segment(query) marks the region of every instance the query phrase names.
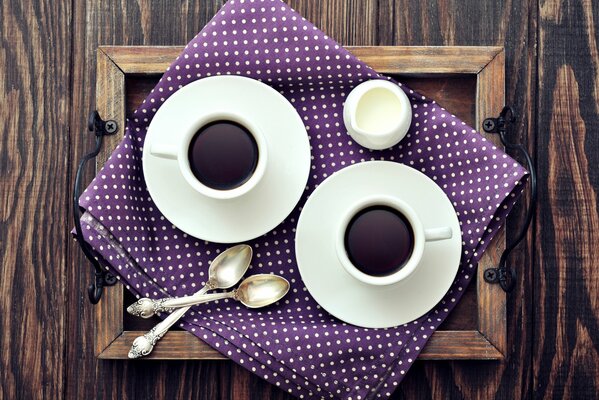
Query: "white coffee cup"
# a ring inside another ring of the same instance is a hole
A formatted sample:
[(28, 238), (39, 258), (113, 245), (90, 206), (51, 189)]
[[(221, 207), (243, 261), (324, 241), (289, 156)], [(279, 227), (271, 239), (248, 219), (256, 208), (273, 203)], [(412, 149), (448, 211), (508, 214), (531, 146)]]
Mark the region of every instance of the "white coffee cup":
[[(190, 125), (186, 129), (175, 142), (154, 142), (149, 150), (151, 154), (158, 157), (175, 160), (178, 162), (181, 173), (189, 185), (204, 196), (219, 200), (227, 200), (241, 197), (253, 189), (263, 177), (266, 169), (268, 157), (266, 139), (260, 130), (253, 122), (239, 114), (232, 111), (219, 111), (201, 115)], [(189, 147), (196, 133), (203, 127), (217, 121), (229, 121), (237, 123), (249, 131), (255, 140), (258, 151), (258, 159), (256, 167), (250, 178), (240, 186), (225, 190), (214, 189), (205, 185), (196, 178), (191, 169), (188, 156)]]
[[(449, 239), (454, 235), (450, 227), (425, 228), (415, 211), (405, 202), (395, 197), (379, 195), (375, 195), (358, 201), (345, 212), (337, 230), (336, 244), (337, 256), (344, 269), (354, 278), (366, 284), (381, 286), (394, 284), (407, 278), (418, 268), (424, 252), (425, 243)], [(372, 206), (387, 206), (397, 211), (405, 217), (411, 227), (413, 235), (413, 248), (410, 256), (401, 268), (395, 272), (384, 276), (375, 276), (367, 274), (358, 269), (350, 260), (345, 245), (345, 237), (348, 226), (353, 217), (361, 211)]]
[(352, 90), (345, 100), (343, 114), (345, 127), (352, 138), (359, 144), (364, 147), (375, 150), (382, 150), (394, 146), (406, 136), (411, 124), (412, 115), (411, 104), (407, 96), (397, 84), (386, 80), (377, 79), (363, 82)]

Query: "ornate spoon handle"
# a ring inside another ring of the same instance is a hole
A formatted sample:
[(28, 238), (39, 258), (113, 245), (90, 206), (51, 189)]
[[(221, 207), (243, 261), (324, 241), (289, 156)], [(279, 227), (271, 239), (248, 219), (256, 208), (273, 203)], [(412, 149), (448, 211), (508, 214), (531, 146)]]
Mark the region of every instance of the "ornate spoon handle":
[[(142, 336), (136, 337), (128, 354), (128, 358), (138, 358), (150, 354), (156, 344), (166, 333), (189, 309), (192, 305), (199, 304), (215, 300), (229, 298), (235, 296), (235, 291), (230, 292), (205, 295), (204, 294), (208, 289), (206, 288), (201, 290), (194, 295), (177, 299), (170, 299), (175, 307), (181, 307), (174, 310), (169, 316), (159, 323), (148, 332)], [(171, 309), (173, 306), (169, 306)]]
[[(206, 295), (206, 290), (200, 290), (192, 295), (179, 298), (164, 298), (155, 300), (148, 298), (142, 298), (129, 306), (126, 310), (132, 315), (144, 318), (149, 318), (160, 312), (168, 312), (172, 311), (176, 308), (198, 304), (208, 301), (217, 300), (222, 298), (222, 294), (212, 294)], [(208, 281), (208, 291), (215, 287)]]
[(156, 300), (148, 298), (141, 298), (127, 308), (127, 312), (132, 315), (144, 318), (150, 318), (160, 312), (171, 311), (173, 310), (164, 306), (165, 302), (171, 298), (164, 298)]
[(217, 300), (234, 297), (234, 291), (230, 291), (232, 292), (228, 292), (209, 294), (195, 294), (191, 296), (187, 296), (178, 298), (173, 298), (165, 299), (161, 306), (167, 309), (172, 309), (184, 307), (189, 307), (195, 305)]

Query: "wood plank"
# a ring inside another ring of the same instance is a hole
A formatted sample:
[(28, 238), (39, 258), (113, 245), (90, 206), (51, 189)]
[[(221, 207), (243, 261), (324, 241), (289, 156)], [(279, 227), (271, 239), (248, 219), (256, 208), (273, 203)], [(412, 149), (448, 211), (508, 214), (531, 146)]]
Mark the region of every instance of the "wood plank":
[(433, 334), (425, 347), (418, 357), (419, 360), (445, 360), (449, 359), (454, 360), (499, 360), (503, 359), (503, 354), (478, 331), (474, 330), (472, 331), (438, 331)]
[(539, 203), (537, 226), (537, 247), (540, 252), (535, 264), (534, 293), (537, 316), (534, 322), (533, 359), (533, 391), (535, 398), (597, 398), (599, 391), (599, 262), (597, 255), (599, 248), (599, 172), (596, 167), (599, 160), (599, 144), (597, 133), (599, 129), (599, 61), (597, 43), (598, 36), (599, 4), (592, 1), (569, 3), (551, 1), (540, 4), (539, 39), (539, 89), (538, 130), (543, 133), (538, 137), (539, 170), (540, 174), (539, 197), (544, 200)]
[[(65, 387), (63, 398), (95, 398), (97, 392), (94, 388), (97, 380), (97, 365), (95, 361), (95, 342), (94, 307), (90, 305), (87, 296), (87, 287), (92, 281), (93, 274), (91, 265), (84, 256), (78, 245), (74, 243), (68, 247), (68, 262), (66, 267), (69, 271), (65, 289), (69, 296), (69, 301), (64, 311), (66, 315), (67, 323), (66, 331), (70, 338), (68, 345), (65, 350), (65, 361), (63, 367), (65, 374)], [(87, 45), (86, 30), (94, 30), (93, 22), (86, 24), (79, 22), (85, 19), (86, 1), (73, 2), (72, 37), (82, 39), (73, 41), (70, 62), (70, 80), (73, 82), (69, 107), (71, 111), (69, 120), (70, 132), (69, 137), (71, 148), (69, 163), (74, 166), (79, 159), (93, 148), (94, 140), (87, 130), (87, 116), (95, 107), (95, 94), (91, 91), (95, 89), (96, 61), (97, 49)], [(84, 182), (90, 182), (95, 174), (95, 169), (89, 165), (84, 175)], [(71, 183), (74, 178), (74, 171), (72, 170), (68, 179)], [(69, 206), (68, 220), (72, 221), (73, 217)]]
[[(479, 331), (439, 331), (434, 334), (419, 356), (419, 360), (445, 360), (449, 358), (457, 360), (469, 360), (476, 359), (497, 360), (504, 357)], [(203, 360), (228, 360), (223, 355), (198, 339), (192, 334), (186, 331), (171, 331), (164, 336), (151, 354), (143, 359), (152, 360), (174, 360), (178, 359)], [(146, 331), (123, 331), (109, 347), (99, 354), (99, 359), (122, 359), (124, 354), (128, 352), (134, 339)]]
[[(416, 74), (420, 75), (445, 73), (450, 74), (477, 74), (502, 51), (502, 47), (495, 46), (483, 47), (461, 46), (434, 47), (382, 46), (374, 48), (370, 46), (347, 46), (348, 50), (379, 72), (388, 73)], [(150, 49), (143, 47), (102, 46), (102, 50), (127, 74), (151, 74), (164, 71), (183, 49), (183, 46), (172, 46), (158, 47), (154, 46)]]
[(56, 2), (49, 0), (5, 0), (0, 3), (0, 95), (2, 102), (0, 109), (0, 399), (59, 398), (63, 395), (65, 379), (64, 367), (67, 338), (65, 333), (67, 293), (64, 289), (68, 271), (67, 248), (72, 244), (67, 232), (73, 219), (66, 219), (65, 210), (69, 209), (71, 185), (69, 177), (71, 166), (69, 137), (70, 56), (72, 40), (66, 24), (57, 24), (56, 20), (67, 21), (73, 16), (70, 2)]
[[(506, 326), (506, 294), (499, 285), (482, 284), (478, 286), (479, 326), (479, 331), (503, 354), (507, 349)], [(483, 133), (482, 124), (484, 119), (490, 116), (498, 116), (505, 104), (504, 96), (497, 92), (497, 88), (505, 88), (505, 54), (502, 49), (478, 74), (476, 128)], [(484, 271), (488, 268), (493, 268), (498, 265), (502, 252), (505, 247), (505, 227), (496, 234), (493, 242), (503, 244), (499, 246), (490, 245), (479, 262), (477, 274), (479, 282), (484, 282)], [(483, 134), (489, 141), (501, 148), (502, 144), (498, 135), (490, 134)], [(496, 95), (489, 96), (490, 91)]]
[(393, 73), (397, 70), (401, 70), (405, 74), (414, 74), (425, 75), (430, 73), (463, 74), (476, 74), (490, 62), (494, 59), (497, 54), (502, 51), (502, 47), (472, 47), (466, 46), (422, 47), (416, 46), (406, 47), (380, 46), (375, 49), (371, 47), (367, 50), (359, 47), (349, 47), (350, 51), (354, 52), (362, 50), (359, 57), (379, 72), (386, 73)]
[[(163, 337), (149, 356), (144, 357), (144, 360), (175, 360), (179, 359), (198, 360), (226, 360), (228, 359), (187, 331), (170, 331)], [(128, 353), (134, 339), (146, 333), (146, 331), (123, 331), (111, 344), (97, 356), (101, 359), (123, 359), (123, 355)]]
[(103, 147), (100, 153), (96, 159), (96, 166), (100, 166), (104, 165), (111, 153), (122, 139), (125, 127), (125, 76), (123, 72), (103, 50), (99, 47), (97, 55), (96, 96), (96, 108), (102, 119), (114, 119), (118, 124), (119, 130), (117, 134), (105, 137)]
[[(102, 119), (113, 119), (117, 122), (119, 129), (117, 134), (105, 137), (103, 147), (96, 160), (96, 166), (103, 166), (110, 154), (122, 139), (125, 126), (125, 75), (102, 50), (98, 48), (97, 57), (96, 96), (96, 108)], [(102, 299), (96, 307), (95, 312), (95, 353), (98, 357), (115, 339), (123, 330), (122, 318), (112, 318), (116, 314), (121, 314), (123, 309), (123, 289), (122, 284), (112, 288), (106, 288)]]
[(126, 74), (151, 74), (162, 73), (183, 50), (185, 46), (100, 46), (101, 50)]
[(308, 20), (312, 22), (324, 32), (330, 35), (336, 34), (335, 39), (339, 42), (349, 46), (356, 45), (373, 45), (377, 29), (365, 29), (365, 27), (371, 28), (377, 26), (377, 15), (376, 10), (378, 6), (378, 0), (329, 0), (314, 2), (303, 0), (286, 0), (285, 2)]

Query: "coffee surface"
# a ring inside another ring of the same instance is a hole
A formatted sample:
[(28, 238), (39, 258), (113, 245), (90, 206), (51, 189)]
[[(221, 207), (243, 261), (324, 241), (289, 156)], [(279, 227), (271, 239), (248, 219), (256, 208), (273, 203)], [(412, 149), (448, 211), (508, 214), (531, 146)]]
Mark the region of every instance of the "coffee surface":
[(374, 276), (385, 276), (396, 272), (402, 268), (410, 257), (414, 246), (414, 235), (409, 221), (395, 209), (385, 206), (374, 206), (362, 210), (353, 217), (349, 223), (345, 233), (345, 246), (349, 259), (358, 269), (366, 274)]
[(235, 122), (222, 120), (213, 122), (199, 129), (191, 141), (188, 154), (190, 167), (193, 174), (201, 183), (211, 188), (219, 190), (229, 190), (239, 187), (249, 180), (256, 168), (259, 156), (257, 144), (252, 134), (243, 126)]

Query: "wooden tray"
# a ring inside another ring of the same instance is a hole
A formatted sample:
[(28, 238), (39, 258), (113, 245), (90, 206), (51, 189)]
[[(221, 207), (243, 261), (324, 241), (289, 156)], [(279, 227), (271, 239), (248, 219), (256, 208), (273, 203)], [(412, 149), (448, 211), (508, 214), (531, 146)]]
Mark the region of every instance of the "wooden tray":
[[(498, 115), (504, 104), (505, 85), (504, 81), (505, 57), (503, 47), (348, 47), (350, 51), (379, 72), (395, 76), (412, 88), (436, 100), (451, 112), (482, 132), (481, 124), (484, 118)], [(428, 360), (485, 359), (501, 360), (506, 352), (506, 296), (499, 286), (487, 284), (481, 276), (486, 267), (495, 266), (505, 245), (505, 235), (503, 229), (495, 238), (480, 262), (477, 275), (452, 314), (432, 336), (418, 358)], [(126, 114), (133, 111), (143, 100), (169, 65), (184, 47), (99, 47), (97, 54), (97, 109), (103, 119), (115, 119), (123, 132)], [(95, 319), (96, 325), (95, 354), (101, 359), (126, 359), (133, 339), (151, 328), (158, 320), (143, 320), (132, 317), (124, 311), (126, 306), (136, 300), (120, 284), (106, 290), (102, 300), (96, 307)], [(181, 330), (173, 330), (165, 335), (147, 359), (227, 359), (218, 352), (188, 332)], [(102, 165), (121, 137), (110, 137), (98, 159), (97, 167)], [(490, 140), (499, 145), (496, 137), (490, 136)]]

